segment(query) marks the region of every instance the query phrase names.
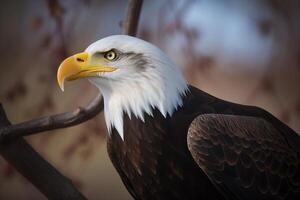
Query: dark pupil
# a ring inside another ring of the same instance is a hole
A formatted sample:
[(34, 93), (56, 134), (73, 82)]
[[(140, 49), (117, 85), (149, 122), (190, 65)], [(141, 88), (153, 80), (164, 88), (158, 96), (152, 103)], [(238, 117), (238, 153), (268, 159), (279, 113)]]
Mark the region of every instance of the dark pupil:
[(113, 58), (113, 53), (109, 52), (111, 53), (108, 53), (108, 56), (107, 54), (108, 58)]

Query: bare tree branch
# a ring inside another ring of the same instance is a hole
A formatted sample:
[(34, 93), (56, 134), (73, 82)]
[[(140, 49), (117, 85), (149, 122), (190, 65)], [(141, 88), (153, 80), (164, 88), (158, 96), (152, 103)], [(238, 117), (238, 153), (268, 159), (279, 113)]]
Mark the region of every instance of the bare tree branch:
[[(73, 185), (70, 180), (65, 177), (61, 174), (50, 164), (39, 155), (22, 137), (27, 135), (34, 134), (44, 131), (73, 126), (88, 120), (95, 116), (103, 110), (103, 101), (100, 94), (89, 105), (84, 108), (79, 108), (72, 112), (68, 112), (51, 116), (43, 117), (29, 121), (13, 125), (12, 126), (6, 116), (6, 114), (0, 102), (0, 154), (38, 189), (49, 199), (58, 199), (62, 200), (67, 199), (86, 199)], [(140, 12), (142, 5), (142, 0), (129, 0), (122, 33), (124, 34), (135, 35), (136, 33)]]
[(143, 0), (129, 0), (127, 11), (124, 22), (122, 24), (122, 34), (126, 34), (128, 35), (135, 36), (137, 31), (138, 23), (141, 9), (143, 2)]
[[(1, 128), (0, 131), (0, 143), (13, 140), (16, 138), (33, 134), (36, 134), (45, 131), (72, 126), (79, 124), (88, 120), (92, 118), (102, 111), (103, 111), (103, 103), (102, 99), (99, 94), (87, 107), (83, 108), (79, 108), (72, 112), (68, 112), (55, 115), (51, 116), (48, 116), (16, 124)], [(140, 11), (142, 6), (143, 0), (129, 0), (127, 11), (125, 17), (125, 19), (122, 30), (123, 29), (122, 33), (134, 36), (136, 33)]]
[(19, 137), (35, 134), (45, 131), (52, 130), (60, 128), (63, 128), (76, 125), (86, 121), (97, 115), (97, 114), (103, 110), (103, 101), (101, 95), (98, 95), (89, 105), (84, 108), (78, 108), (72, 112), (68, 112), (54, 115), (50, 116), (47, 116), (32, 120), (17, 124), (4, 127), (4, 128), (0, 129), (0, 144), (4, 142), (6, 143), (15, 139)]
[[(87, 199), (73, 186), (72, 182), (61, 174), (38, 154), (23, 138), (18, 138), (13, 142), (5, 144), (0, 144), (0, 154), (36, 187), (46, 196), (50, 199), (79, 199), (77, 200)], [(0, 128), (11, 125), (7, 118), (4, 109), (0, 104)]]

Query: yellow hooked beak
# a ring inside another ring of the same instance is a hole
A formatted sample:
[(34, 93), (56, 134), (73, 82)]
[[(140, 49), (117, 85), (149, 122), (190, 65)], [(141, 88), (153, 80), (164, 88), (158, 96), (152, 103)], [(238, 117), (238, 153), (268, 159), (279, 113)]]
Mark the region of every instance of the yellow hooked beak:
[(90, 77), (96, 76), (96, 72), (112, 72), (116, 70), (117, 69), (113, 67), (101, 66), (102, 65), (97, 66), (93, 65), (94, 66), (90, 66), (88, 62), (89, 60), (89, 54), (85, 52), (82, 52), (69, 57), (62, 62), (58, 69), (57, 76), (57, 80), (60, 87), (63, 92), (64, 90), (64, 81), (67, 80), (67, 81), (74, 80), (79, 78)]

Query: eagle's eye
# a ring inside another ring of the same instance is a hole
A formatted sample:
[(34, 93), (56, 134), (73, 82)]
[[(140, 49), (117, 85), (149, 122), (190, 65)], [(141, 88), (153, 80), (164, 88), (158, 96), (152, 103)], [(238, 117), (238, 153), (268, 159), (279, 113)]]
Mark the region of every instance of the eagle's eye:
[(105, 52), (104, 57), (104, 58), (110, 61), (112, 61), (116, 59), (117, 57), (117, 53), (113, 50), (112, 50)]

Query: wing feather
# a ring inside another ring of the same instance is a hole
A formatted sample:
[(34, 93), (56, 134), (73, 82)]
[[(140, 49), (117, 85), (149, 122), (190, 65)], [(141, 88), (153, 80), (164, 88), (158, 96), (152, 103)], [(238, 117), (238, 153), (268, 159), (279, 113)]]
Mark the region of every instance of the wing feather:
[(234, 198), (243, 199), (300, 199), (300, 162), (299, 155), (289, 147), (284, 138), (270, 123), (260, 118), (241, 116), (214, 114), (205, 114), (197, 117), (191, 124), (188, 131), (188, 147), (194, 159), (202, 170), (204, 171), (209, 178), (223, 194), (232, 197), (234, 193)]

